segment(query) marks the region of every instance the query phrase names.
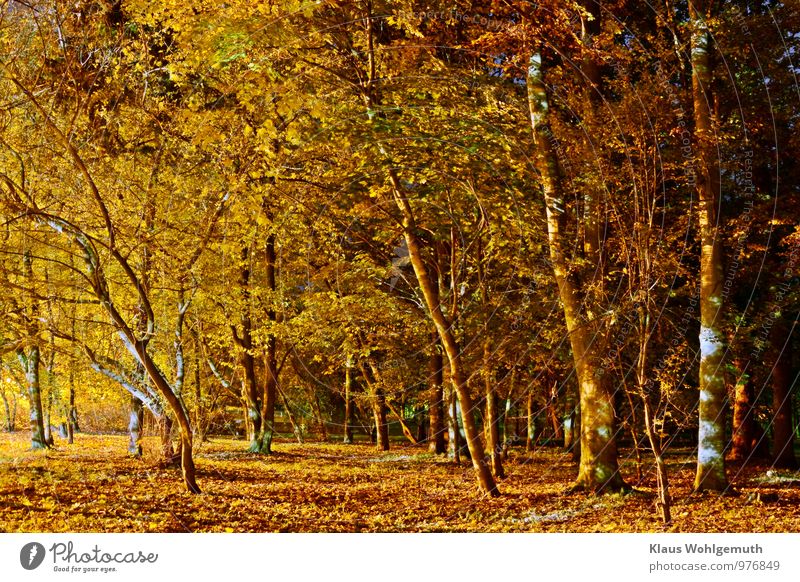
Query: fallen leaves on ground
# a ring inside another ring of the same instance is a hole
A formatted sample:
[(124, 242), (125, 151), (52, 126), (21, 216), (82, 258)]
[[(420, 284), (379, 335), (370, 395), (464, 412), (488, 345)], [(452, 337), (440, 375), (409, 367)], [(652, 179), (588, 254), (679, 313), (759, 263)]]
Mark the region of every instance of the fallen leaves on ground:
[(296, 443), (278, 442), (272, 456), (249, 454), (243, 441), (215, 438), (197, 448), (196, 461), (202, 495), (185, 493), (179, 469), (160, 466), (156, 457), (158, 439), (146, 438), (144, 459), (130, 458), (126, 452), (127, 436), (77, 434), (74, 445), (60, 444), (50, 451), (30, 452), (26, 433), (0, 434), (0, 530), (7, 532), (384, 532), (788, 532), (800, 530), (800, 474), (769, 471), (765, 468), (731, 466), (735, 495), (690, 495), (695, 465), (690, 456), (673, 454), (668, 461), (674, 501), (672, 525), (663, 526), (655, 513), (655, 476), (643, 467), (643, 480), (637, 481), (634, 461), (623, 462), (623, 474), (635, 488), (634, 493), (597, 496), (566, 492), (576, 472), (575, 464), (558, 449), (544, 448), (531, 455), (514, 448), (506, 464), (507, 477), (498, 483), (503, 495), (496, 499), (480, 498), (471, 467), (432, 455), (422, 446), (397, 446), (395, 451), (377, 452), (370, 444)]

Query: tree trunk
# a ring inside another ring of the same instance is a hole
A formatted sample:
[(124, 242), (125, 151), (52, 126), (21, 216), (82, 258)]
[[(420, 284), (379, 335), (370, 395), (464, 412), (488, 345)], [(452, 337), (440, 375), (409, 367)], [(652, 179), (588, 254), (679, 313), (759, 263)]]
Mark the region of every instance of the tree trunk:
[(328, 439), (328, 435), (325, 420), (322, 413), (322, 409), (317, 392), (312, 387), (312, 404), (320, 435), (321, 440), (325, 443)]
[(429, 429), (429, 420), (426, 414), (426, 410), (424, 406), (414, 406), (414, 416), (416, 420), (416, 435), (415, 440), (419, 443), (423, 443), (427, 442)]
[[(180, 447), (182, 475), (188, 491), (194, 493), (200, 493), (201, 491), (196, 481), (196, 471), (192, 453), (193, 446), (191, 425), (184, 408), (169, 384), (163, 376), (150, 355), (144, 347), (140, 344), (137, 348), (138, 357), (143, 364), (148, 376), (175, 415), (177, 420), (180, 433)], [(169, 414), (165, 410), (165, 417)]]
[(574, 461), (578, 462), (580, 459), (580, 448), (577, 435), (580, 433), (579, 410), (574, 401), (568, 400), (565, 408), (564, 423), (564, 444), (563, 448), (565, 452), (571, 453)]
[(460, 465), (461, 461), (460, 454), (461, 450), (460, 433), (460, 428), (458, 420), (458, 404), (455, 395), (455, 389), (450, 389), (448, 395), (449, 404), (448, 408), (449, 412), (448, 417), (448, 456), (453, 459), (455, 464)]
[(373, 413), (377, 434), (377, 449), (387, 451), (390, 449), (388, 427), (385, 400), (384, 394), (382, 388), (376, 388), (373, 397)]
[(430, 453), (441, 454), (446, 454), (445, 431), (444, 389), (443, 368), (444, 364), (439, 337), (434, 334), (428, 361), (429, 401), (429, 431), (428, 436)]
[(67, 426), (68, 444), (74, 444), (74, 434), (78, 431), (77, 410), (75, 402), (75, 383), (74, 368), (75, 362), (73, 361), (70, 368), (69, 379), (69, 398), (67, 416)]
[(278, 385), (276, 388), (279, 396), (284, 407), (284, 409), (292, 427), (295, 436), (299, 444), (304, 444), (304, 439), (303, 431), (297, 423), (291, 410), (291, 407), (281, 387)]
[(738, 372), (738, 376), (734, 390), (733, 430), (731, 459), (738, 461), (748, 461), (753, 451), (754, 419), (754, 400), (753, 387), (749, 375), (743, 368), (741, 361), (737, 360), (734, 364)]
[(260, 415), (261, 426), (258, 435), (258, 452), (262, 454), (271, 454), (271, 449), (274, 433), (275, 406), (277, 393), (278, 375), (276, 337), (272, 331), (277, 319), (276, 311), (273, 303), (275, 299), (276, 288), (276, 243), (274, 234), (270, 234), (267, 238), (265, 251), (267, 287), (270, 299), (270, 306), (267, 310), (267, 318), (271, 327), (267, 337), (266, 356), (266, 380)]
[(404, 436), (413, 444), (419, 444), (419, 440), (415, 436), (409, 426), (406, 422), (402, 414), (403, 406), (399, 411), (394, 407), (389, 399), (385, 399), (386, 406), (393, 415), (397, 418)]
[[(193, 371), (194, 384), (195, 406), (195, 432), (200, 443), (208, 441), (209, 417), (203, 392), (201, 368), (200, 337), (198, 329), (194, 328), (192, 332), (194, 346)], [(213, 402), (211, 402), (209, 408), (213, 408)]]
[(345, 366), (345, 392), (344, 396), (345, 404), (345, 409), (343, 433), (343, 442), (346, 444), (353, 444), (353, 432), (352, 428), (353, 418), (353, 397), (352, 374), (353, 358), (348, 354)]
[(255, 369), (255, 360), (249, 353), (243, 352), (241, 356), (240, 362), (244, 370), (243, 389), (247, 414), (247, 437), (250, 443), (248, 448), (248, 452), (259, 452), (258, 436), (261, 431), (261, 420), (260, 401)]
[(14, 425), (12, 417), (11, 408), (9, 404), (6, 394), (4, 389), (0, 393), (3, 402), (5, 414), (5, 428), (6, 432), (14, 432)]
[(691, 36), (692, 91), (699, 158), (696, 186), (699, 200), (699, 221), (701, 244), (700, 271), (700, 379), (698, 454), (695, 490), (724, 491), (727, 487), (724, 455), (725, 443), (725, 401), (727, 394), (724, 381), (722, 364), (723, 344), (718, 315), (721, 314), (723, 273), (721, 239), (719, 235), (717, 210), (719, 186), (718, 152), (714, 140), (714, 130), (710, 105), (714, 101), (711, 93), (712, 79), (711, 37), (706, 20), (711, 17), (709, 0), (695, 0), (689, 3), (692, 29)]
[(144, 414), (143, 402), (135, 396), (131, 395), (128, 430), (129, 434), (128, 453), (134, 457), (141, 457), (143, 452), (142, 449), (142, 437)]
[(555, 441), (563, 441), (564, 436), (562, 422), (557, 413), (558, 405), (558, 388), (559, 384), (558, 381), (554, 381), (550, 393), (548, 401), (548, 413), (552, 427)]
[[(648, 382), (648, 358), (649, 342), (652, 335), (652, 329), (650, 328), (649, 297), (647, 290), (650, 284), (649, 272), (643, 271), (643, 281), (645, 288), (643, 307), (639, 312), (638, 339), (638, 351), (636, 363), (636, 380), (638, 392), (643, 404), (645, 428), (656, 464), (658, 499), (656, 504), (663, 522), (667, 524), (671, 522), (671, 502), (667, 470), (663, 455), (660, 436), (656, 434), (655, 421), (646, 389)], [(646, 254), (647, 249), (643, 249)]]
[(377, 366), (374, 365), (372, 361), (368, 361), (368, 369), (363, 362), (359, 362), (360, 367), (364, 381), (368, 387), (376, 434), (377, 449), (386, 451), (390, 449), (389, 438), (389, 429), (387, 419), (387, 410), (385, 394), (382, 387), (382, 380), (379, 376)]
[[(41, 357), (39, 342), (40, 323), (39, 318), (40, 314), (37, 300), (33, 295), (26, 298), (27, 303), (24, 317), (26, 324), (26, 346), (17, 352), (18, 359), (22, 366), (26, 380), (26, 393), (29, 401), (31, 436), (31, 450), (40, 450), (48, 448), (48, 444), (45, 431), (41, 395), (40, 373)], [(23, 272), (31, 288), (35, 285), (31, 252), (27, 248), (23, 255)]]
[(535, 163), (539, 171), (545, 202), (550, 257), (562, 304), (579, 386), (581, 422), (581, 450), (579, 472), (573, 488), (597, 492), (619, 490), (626, 487), (618, 469), (617, 453), (614, 435), (615, 419), (613, 395), (603, 375), (596, 374), (603, 356), (600, 344), (591, 324), (580, 317), (581, 304), (578, 289), (571, 279), (563, 247), (564, 198), (560, 180), (558, 162), (552, 142), (552, 135), (547, 118), (549, 106), (544, 80), (541, 54), (535, 53), (530, 57), (527, 81), (528, 98), (536, 148)]
[[(640, 393), (643, 401), (646, 430), (656, 463), (656, 470), (658, 495), (657, 506), (663, 523), (667, 524), (671, 522), (671, 501), (669, 491), (668, 476), (660, 440), (655, 431), (654, 422), (650, 405), (647, 396), (642, 388)], [(647, 381), (640, 378), (640, 386), (643, 386), (642, 381)]]
[(243, 304), (240, 320), (241, 335), (233, 324), (231, 326), (231, 332), (240, 352), (239, 361), (244, 372), (243, 383), (243, 390), (247, 411), (247, 437), (250, 443), (248, 452), (261, 453), (260, 437), (262, 433), (262, 400), (257, 380), (252, 332), (252, 321), (250, 311), (251, 286), (250, 253), (248, 247), (243, 247), (241, 253), (242, 266), (240, 271), (239, 288), (242, 296)]
[(259, 412), (259, 422), (260, 430), (256, 431), (254, 444), (250, 447), (250, 452), (256, 452), (262, 454), (271, 454), (274, 435), (275, 404), (277, 393), (277, 380), (278, 376), (275, 343), (275, 337), (270, 337), (267, 344), (266, 363), (267, 375), (264, 395), (261, 400), (262, 406)]
[(48, 448), (44, 430), (40, 383), (40, 353), (38, 345), (32, 345), (19, 352), (18, 356), (23, 367), (26, 379), (27, 393), (30, 409), (31, 447), (34, 451)]
[(161, 457), (163, 462), (168, 465), (172, 465), (180, 460), (180, 454), (176, 456), (172, 443), (172, 434), (173, 422), (168, 413), (166, 411), (161, 418), (157, 419), (159, 429), (159, 433), (161, 445)]
[(49, 385), (47, 393), (47, 404), (44, 409), (44, 417), (43, 421), (44, 429), (45, 441), (49, 448), (54, 445), (54, 437), (52, 431), (52, 406), (53, 394), (52, 375), (51, 368), (48, 367), (48, 373)]
[(463, 412), (462, 417), (468, 447), (481, 492), (497, 497), (499, 493), (491, 469), (486, 461), (484, 446), (474, 419), (474, 407), (463, 365), (461, 350), (454, 334), (452, 325), (445, 315), (438, 300), (438, 290), (434, 289), (433, 281), (428, 272), (428, 268), (424, 261), (421, 243), (416, 232), (417, 228), (410, 202), (404, 193), (399, 180), (392, 167), (388, 169), (394, 201), (401, 212), (405, 239), (414, 271), (429, 313), (438, 333), (448, 359), (450, 370), (450, 376)]
[(533, 452), (535, 449), (536, 432), (535, 421), (535, 400), (533, 390), (529, 389), (528, 393), (526, 410), (527, 422), (526, 452)]
[(492, 472), (495, 478), (504, 478), (505, 475), (502, 464), (502, 445), (500, 437), (500, 416), (498, 402), (498, 396), (495, 387), (495, 378), (491, 371), (490, 363), (492, 351), (490, 342), (488, 339), (484, 344), (484, 378), (486, 402), (486, 421), (487, 425), (488, 444), (490, 451)]
[(772, 374), (773, 404), (773, 456), (772, 465), (776, 467), (793, 469), (797, 467), (797, 462), (794, 450), (794, 427), (792, 419), (792, 395), (795, 379), (792, 374), (791, 355), (791, 337), (794, 326), (790, 327), (786, 325), (784, 320), (780, 320), (773, 329), (773, 348), (772, 352), (775, 358), (775, 362)]
[(502, 416), (502, 433), (503, 453), (502, 457), (504, 461), (508, 460), (509, 454), (509, 449), (512, 441), (509, 435), (509, 419), (512, 408), (512, 395), (510, 392), (508, 398), (505, 398)]

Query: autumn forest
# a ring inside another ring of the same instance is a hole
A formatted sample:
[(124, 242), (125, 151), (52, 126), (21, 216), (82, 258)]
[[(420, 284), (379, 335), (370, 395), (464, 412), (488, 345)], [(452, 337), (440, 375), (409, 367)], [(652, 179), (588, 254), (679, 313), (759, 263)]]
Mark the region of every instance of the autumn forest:
[(715, 531), (763, 532), (800, 530), (800, 131), (800, 5), (776, 0), (454, 0), (231, 0), (226, 2), (122, 0), (0, 0), (0, 531), (136, 532)]

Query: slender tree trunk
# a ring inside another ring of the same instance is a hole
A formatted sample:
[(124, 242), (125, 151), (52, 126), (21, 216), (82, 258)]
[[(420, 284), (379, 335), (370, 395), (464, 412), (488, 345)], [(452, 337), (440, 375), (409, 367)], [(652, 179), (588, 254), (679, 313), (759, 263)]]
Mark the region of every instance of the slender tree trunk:
[(203, 393), (201, 368), (200, 337), (198, 330), (193, 328), (192, 332), (194, 348), (193, 368), (195, 406), (195, 432), (200, 443), (208, 441), (209, 418), (207, 414), (206, 404)]
[(553, 430), (554, 438), (557, 441), (563, 441), (564, 436), (562, 422), (557, 413), (558, 407), (558, 387), (559, 385), (558, 381), (554, 381), (550, 391), (550, 396), (548, 400), (548, 413)]
[(345, 393), (344, 397), (345, 403), (345, 409), (343, 433), (343, 442), (346, 444), (353, 444), (353, 432), (352, 428), (353, 418), (353, 395), (352, 376), (353, 358), (348, 354), (345, 366)]
[(503, 409), (502, 431), (503, 453), (502, 457), (503, 461), (507, 461), (509, 456), (509, 449), (512, 441), (509, 435), (509, 418), (511, 414), (512, 406), (512, 393), (509, 391), (509, 397), (505, 399)]
[(51, 447), (54, 445), (54, 438), (52, 433), (51, 414), (51, 404), (49, 394), (48, 395), (47, 404), (44, 408), (44, 421), (43, 419), (45, 441), (48, 446)]
[[(54, 401), (57, 406), (61, 399), (61, 395), (55, 380), (55, 362), (56, 356), (55, 341), (55, 337), (51, 335), (49, 342), (49, 351), (46, 368), (47, 386), (47, 393), (44, 422), (46, 443), (52, 447), (54, 444), (53, 425), (52, 416)], [(48, 306), (48, 317), (53, 319), (52, 305), (49, 301)], [(45, 282), (48, 282), (48, 277), (47, 270), (45, 270)]]
[(135, 396), (131, 395), (130, 406), (128, 430), (129, 434), (128, 453), (134, 457), (141, 457), (143, 452), (142, 449), (142, 438), (144, 415), (144, 409), (142, 401)]
[(796, 378), (793, 377), (791, 361), (791, 333), (795, 327), (786, 325), (782, 319), (773, 329), (773, 346), (772, 353), (775, 358), (775, 362), (772, 374), (773, 406), (773, 454), (772, 465), (775, 467), (795, 469), (798, 465), (794, 450), (794, 426), (792, 418), (792, 393)]
[(474, 419), (474, 407), (463, 366), (461, 351), (453, 331), (452, 324), (445, 315), (438, 300), (438, 292), (434, 288), (433, 281), (423, 258), (422, 246), (416, 232), (417, 228), (412, 208), (393, 169), (389, 167), (389, 173), (394, 201), (401, 212), (405, 239), (414, 271), (431, 318), (436, 328), (448, 359), (453, 384), (463, 412), (462, 417), (466, 439), (481, 492), (495, 497), (500, 494), (488, 463), (486, 462), (484, 446)]
[(385, 394), (382, 387), (382, 381), (378, 373), (377, 367), (370, 361), (368, 361), (369, 368), (366, 367), (363, 362), (359, 362), (363, 378), (369, 390), (376, 435), (377, 449), (386, 451), (390, 449), (389, 436), (389, 429), (387, 419), (387, 410)]
[[(277, 393), (278, 375), (276, 344), (276, 338), (271, 328), (267, 336), (266, 356), (266, 382), (260, 414), (261, 428), (257, 438), (258, 442), (258, 452), (264, 454), (271, 454), (274, 431), (275, 406)], [(266, 270), (267, 288), (270, 294), (270, 306), (267, 310), (267, 318), (272, 329), (276, 323), (277, 315), (274, 306), (275, 296), (277, 288), (276, 283), (276, 242), (274, 233), (267, 236), (266, 247)]]
[[(662, 521), (666, 524), (671, 522), (671, 502), (666, 464), (664, 460), (660, 437), (656, 434), (655, 423), (648, 395), (645, 388), (648, 383), (647, 373), (649, 341), (651, 334), (649, 313), (646, 306), (639, 316), (639, 325), (638, 332), (639, 346), (636, 364), (636, 379), (638, 392), (643, 404), (645, 428), (656, 464), (656, 469), (658, 496), (657, 505)], [(645, 306), (649, 305), (649, 297), (645, 290)], [(645, 274), (645, 287), (649, 282), (649, 274)]]
[(240, 364), (244, 373), (243, 382), (243, 393), (245, 400), (247, 412), (247, 437), (250, 443), (248, 452), (261, 453), (261, 447), (259, 439), (262, 433), (262, 399), (257, 380), (252, 332), (252, 321), (250, 311), (251, 286), (250, 253), (248, 247), (243, 247), (241, 253), (242, 266), (240, 271), (239, 286), (242, 297), (243, 305), (240, 319), (241, 335), (234, 325), (231, 325), (231, 331), (235, 342), (239, 348), (239, 356)]
[(302, 428), (297, 423), (291, 410), (291, 407), (289, 402), (280, 386), (276, 386), (278, 394), (284, 407), (284, 409), (292, 427), (295, 436), (299, 444), (303, 444), (304, 440)]
[(749, 459), (753, 451), (754, 421), (754, 400), (753, 387), (749, 375), (743, 368), (742, 361), (736, 360), (735, 365), (738, 375), (734, 391), (733, 430), (731, 454), (731, 460), (744, 461)]
[[(467, 385), (467, 376), (464, 369), (460, 349), (450, 321), (444, 313), (438, 297), (438, 287), (434, 290), (434, 279), (429, 275), (411, 204), (398, 177), (386, 150), (379, 143), (379, 147), (387, 165), (386, 169), (391, 186), (391, 198), (401, 212), (404, 237), (408, 250), (411, 263), (421, 292), (430, 317), (435, 326), (448, 360), (451, 380), (463, 411), (463, 420), (466, 439), (481, 492), (492, 496), (500, 495), (490, 468), (486, 461), (483, 443), (475, 423), (473, 401)], [(366, 17), (368, 72), (362, 96), (367, 109), (371, 111), (381, 103), (375, 82), (377, 66), (374, 50), (374, 37), (371, 2), (367, 4)]]
[(30, 409), (31, 445), (32, 450), (42, 450), (48, 447), (44, 428), (40, 384), (40, 353), (38, 345), (33, 345), (18, 353), (25, 374), (27, 391)]
[(692, 32), (691, 41), (692, 87), (695, 126), (699, 156), (696, 180), (699, 202), (699, 220), (701, 244), (700, 271), (700, 387), (698, 455), (695, 490), (724, 491), (727, 487), (724, 455), (725, 443), (725, 401), (727, 394), (724, 381), (722, 364), (723, 344), (718, 315), (721, 314), (723, 273), (721, 240), (718, 231), (719, 172), (711, 109), (713, 98), (711, 93), (712, 79), (711, 37), (706, 19), (713, 16), (710, 12), (711, 0), (694, 0), (689, 3)]
[(461, 461), (461, 447), (460, 428), (458, 420), (459, 413), (458, 408), (458, 403), (455, 394), (454, 388), (449, 391), (448, 398), (449, 402), (448, 411), (449, 409), (448, 419), (448, 456), (453, 459), (455, 464), (460, 465)]
[(570, 396), (568, 391), (568, 399), (565, 407), (564, 422), (564, 451), (572, 454), (572, 458), (577, 463), (580, 459), (580, 452), (579, 439), (580, 429), (579, 408), (575, 401)]
[[(148, 376), (175, 415), (178, 425), (180, 437), (180, 444), (181, 466), (183, 479), (188, 491), (194, 493), (200, 493), (200, 489), (196, 481), (196, 470), (192, 454), (193, 448), (192, 428), (188, 417), (183, 406), (145, 348), (140, 343), (137, 349), (139, 359), (143, 364)], [(169, 414), (165, 410), (165, 417)]]
[(373, 412), (377, 433), (377, 449), (387, 451), (390, 449), (388, 425), (387, 420), (385, 397), (382, 388), (376, 388), (373, 397)]
[(419, 443), (424, 443), (428, 441), (429, 425), (429, 420), (426, 411), (425, 406), (414, 406), (414, 417), (416, 420), (416, 435), (415, 440)]
[(526, 450), (528, 452), (533, 452), (535, 449), (536, 432), (535, 411), (535, 400), (533, 390), (529, 388), (527, 399), (526, 415), (527, 417), (527, 427)]
[(579, 385), (581, 422), (581, 452), (578, 476), (573, 487), (596, 492), (620, 490), (626, 487), (618, 469), (617, 452), (614, 435), (615, 417), (613, 396), (604, 375), (595, 374), (602, 359), (601, 347), (591, 324), (583, 320), (580, 313), (581, 305), (578, 290), (570, 277), (563, 247), (564, 196), (561, 185), (557, 158), (552, 142), (552, 135), (547, 118), (549, 106), (544, 80), (541, 55), (537, 53), (530, 57), (527, 80), (528, 98), (536, 148), (535, 162), (540, 175), (545, 202), (550, 257), (563, 308)]
[(631, 438), (633, 444), (636, 461), (637, 481), (641, 481), (642, 477), (642, 464), (641, 449), (637, 429), (638, 421), (636, 415), (636, 410), (630, 390), (628, 390), (627, 383), (623, 381), (624, 391), (631, 411), (630, 420), (627, 422)]
[(312, 404), (320, 435), (321, 440), (325, 443), (328, 439), (328, 436), (326, 424), (322, 412), (322, 408), (316, 390), (312, 389)]
[[(18, 358), (25, 374), (26, 384), (26, 392), (28, 397), (30, 410), (31, 446), (32, 450), (41, 450), (48, 447), (44, 424), (41, 394), (40, 374), (41, 356), (39, 342), (40, 325), (39, 320), (40, 313), (37, 299), (33, 295), (26, 297), (27, 304), (24, 315), (27, 328), (26, 346), (17, 352)], [(31, 251), (26, 249), (23, 255), (23, 271), (29, 285), (32, 289), (35, 284)]]
[(74, 434), (78, 431), (77, 412), (75, 401), (75, 374), (74, 370), (75, 362), (72, 360), (69, 376), (69, 396), (67, 416), (67, 435), (69, 444), (74, 444)]
[(646, 394), (642, 391), (642, 396), (644, 411), (644, 420), (646, 430), (656, 463), (656, 471), (658, 496), (657, 505), (662, 521), (666, 524), (671, 522), (671, 500), (669, 492), (668, 476), (665, 462), (663, 456), (660, 439), (655, 432), (654, 420), (652, 416), (652, 411)]
[(11, 408), (9, 404), (8, 399), (4, 390), (3, 389), (0, 393), (3, 402), (5, 414), (5, 428), (6, 432), (14, 432), (14, 425), (12, 417)]
[(484, 378), (486, 402), (486, 417), (488, 441), (488, 445), (490, 449), (492, 472), (495, 478), (504, 478), (505, 475), (502, 464), (502, 444), (500, 438), (500, 416), (498, 404), (498, 396), (495, 387), (495, 378), (491, 371), (490, 363), (491, 359), (491, 343), (487, 340), (484, 344)]
[(170, 465), (179, 461), (180, 455), (176, 455), (172, 443), (172, 434), (173, 422), (166, 410), (161, 418), (157, 419), (159, 429), (159, 433), (161, 445), (161, 457), (164, 463)]
[(443, 369), (444, 363), (441, 351), (441, 345), (435, 333), (428, 360), (429, 402), (429, 451), (436, 454), (446, 454), (445, 431), (444, 388)]
[(261, 418), (259, 393), (255, 369), (255, 359), (248, 352), (243, 352), (241, 356), (240, 361), (244, 371), (243, 385), (247, 418), (247, 437), (250, 443), (248, 452), (259, 452), (258, 436), (261, 431)]
[(267, 373), (264, 397), (262, 400), (262, 407), (259, 414), (260, 420), (260, 430), (256, 434), (257, 450), (253, 451), (263, 454), (271, 454), (274, 435), (275, 403), (277, 394), (277, 385), (278, 377), (275, 341), (275, 337), (270, 337), (267, 342), (266, 359), (266, 365)]
[(388, 397), (385, 401), (386, 406), (393, 415), (397, 418), (404, 436), (413, 444), (419, 444), (419, 440), (417, 439), (403, 416), (402, 412), (404, 407), (401, 404), (401, 409), (397, 410), (392, 404)]
[[(505, 477), (502, 462), (502, 445), (500, 441), (498, 399), (495, 383), (496, 376), (493, 372), (492, 357), (492, 341), (489, 326), (489, 319), (484, 322), (483, 366), (484, 394), (486, 403), (485, 422), (485, 432), (493, 476), (497, 479)], [(482, 302), (482, 309), (487, 316), (493, 311), (489, 295), (489, 287), (485, 267), (485, 252), (482, 234), (478, 239), (478, 258), (477, 262), (479, 283)]]
[[(250, 414), (250, 410), (245, 393), (245, 385), (243, 381), (240, 402), (243, 425), (243, 438), (248, 441), (252, 441), (252, 424)], [(238, 430), (237, 435), (238, 437)]]

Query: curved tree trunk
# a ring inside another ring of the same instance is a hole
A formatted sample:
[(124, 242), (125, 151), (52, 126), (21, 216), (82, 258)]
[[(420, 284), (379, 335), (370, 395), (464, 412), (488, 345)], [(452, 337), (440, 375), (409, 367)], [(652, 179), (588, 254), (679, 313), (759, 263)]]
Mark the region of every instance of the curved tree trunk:
[(443, 312), (423, 257), (422, 246), (416, 232), (416, 225), (412, 208), (393, 169), (389, 167), (389, 173), (393, 198), (401, 213), (405, 239), (414, 271), (427, 307), (445, 351), (449, 364), (453, 385), (462, 410), (462, 416), (466, 439), (481, 491), (491, 496), (496, 496), (500, 494), (485, 455), (485, 449), (474, 419), (474, 404), (468, 388), (460, 348), (454, 334), (452, 325)]
[(188, 491), (195, 493), (200, 493), (200, 489), (196, 481), (196, 471), (192, 453), (193, 448), (191, 424), (184, 408), (169, 384), (163, 376), (150, 355), (143, 347), (137, 345), (137, 352), (151, 381), (168, 404), (170, 409), (176, 417), (180, 433), (180, 444), (181, 464), (183, 479)]

